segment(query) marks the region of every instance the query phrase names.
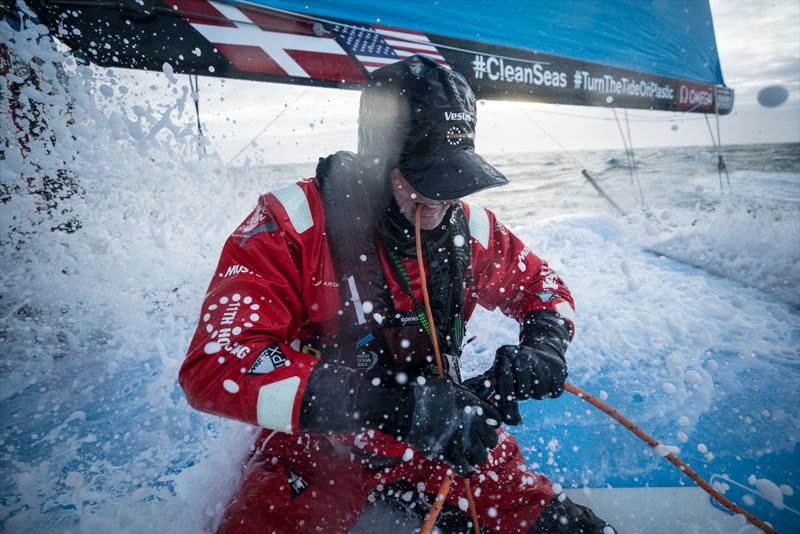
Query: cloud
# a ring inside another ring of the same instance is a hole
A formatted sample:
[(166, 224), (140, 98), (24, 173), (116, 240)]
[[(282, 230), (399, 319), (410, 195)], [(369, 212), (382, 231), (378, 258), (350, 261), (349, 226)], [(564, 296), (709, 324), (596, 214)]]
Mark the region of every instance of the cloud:
[(720, 58), (726, 83), (737, 91), (737, 102), (755, 101), (757, 91), (766, 86), (776, 84), (784, 85), (797, 98), (800, 87), (800, 2), (789, 0), (754, 2), (711, 0), (711, 6)]

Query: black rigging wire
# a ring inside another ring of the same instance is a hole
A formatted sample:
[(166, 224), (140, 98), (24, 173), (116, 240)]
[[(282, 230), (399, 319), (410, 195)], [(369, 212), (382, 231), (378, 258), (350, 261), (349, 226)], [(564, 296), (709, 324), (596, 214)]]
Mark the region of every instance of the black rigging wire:
[(227, 166), (229, 166), (249, 147), (273, 124), (311, 89), (307, 88), (302, 92), (288, 105), (287, 105), (268, 122), (261, 131), (242, 147), (236, 155), (227, 162)]
[(636, 181), (636, 187), (638, 191), (640, 205), (646, 209), (646, 203), (642, 187), (637, 164), (636, 157), (633, 145), (630, 123), (628, 119), (628, 110), (624, 108), (625, 119), (628, 138), (628, 143), (633, 171)]
[(204, 135), (200, 118), (199, 103), (199, 84), (198, 75), (195, 74), (193, 79), (191, 74), (188, 75), (190, 84), (191, 96), (194, 102), (196, 113), (197, 125), (199, 136), (199, 144), (202, 148), (203, 154), (206, 154), (206, 149), (203, 140)]
[(584, 184), (588, 182), (609, 205), (616, 214), (627, 217), (627, 213), (615, 202), (611, 196), (602, 189), (597, 180), (588, 170), (587, 166), (576, 156), (572, 152), (568, 150), (538, 122), (526, 111), (525, 116), (534, 124), (551, 140), (565, 153), (577, 163), (582, 169), (581, 173), (587, 181)]
[(630, 125), (627, 116), (627, 110), (624, 110), (625, 114), (627, 133), (627, 137), (623, 129), (615, 108), (612, 107), (611, 109), (621, 137), (625, 151), (626, 159), (630, 175), (630, 184), (638, 203), (644, 208), (646, 204), (638, 172), (638, 168), (633, 147)]
[[(730, 179), (725, 161), (722, 154), (721, 145), (719, 138), (715, 138), (707, 113), (704, 115), (713, 147), (717, 154), (718, 159), (717, 166), (720, 189), (720, 191), (724, 193), (725, 188), (722, 176), (724, 171), (729, 190), (730, 188)], [(717, 126), (719, 126), (718, 115), (717, 116)], [(719, 129), (717, 134), (719, 136)]]
[[(678, 120), (687, 121), (703, 120), (703, 117), (692, 116), (690, 117), (684, 116), (692, 112), (697, 106), (682, 112), (667, 116), (651, 117), (647, 117), (639, 115), (629, 115), (631, 122), (661, 122)], [(578, 113), (570, 113), (541, 109), (537, 109), (536, 114), (540, 113), (584, 119), (604, 121), (614, 121), (614, 118), (586, 115)], [(661, 113), (666, 113), (660, 110), (652, 110)]]

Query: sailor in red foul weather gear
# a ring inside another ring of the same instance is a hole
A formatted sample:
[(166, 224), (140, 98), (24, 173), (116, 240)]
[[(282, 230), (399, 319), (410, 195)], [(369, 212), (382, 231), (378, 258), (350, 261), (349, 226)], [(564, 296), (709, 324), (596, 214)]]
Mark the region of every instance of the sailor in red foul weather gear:
[[(464, 78), (424, 57), (415, 56), (374, 72), (362, 95), (358, 154), (341, 152), (320, 160), (316, 175), (260, 197), (256, 208), (228, 238), (202, 306), (201, 319), (180, 374), (180, 382), (192, 406), (200, 410), (263, 427), (238, 489), (221, 522), (220, 532), (338, 532), (379, 528), (362, 522), (378, 501), (415, 518), (424, 516), (448, 468), (470, 480), (481, 529), (493, 532), (602, 532), (607, 526), (587, 509), (555, 497), (549, 479), (527, 468), (516, 440), (499, 425), (521, 423), (517, 401), (560, 396), (568, 372), (564, 353), (574, 330), (572, 297), (561, 279), (488, 210), (459, 199), (468, 194), (508, 181), (474, 152), (475, 100)], [(469, 319), (477, 305), (499, 310), (521, 323), (519, 345), (500, 346), (493, 365), (482, 378), (462, 383), (459, 362)], [(432, 312), (448, 378), (437, 378), (415, 251), (413, 210), (422, 203), (421, 239)], [(455, 479), (438, 524), (446, 533), (470, 529), (463, 480)], [(489, 384), (496, 392), (494, 405), (481, 393)]]

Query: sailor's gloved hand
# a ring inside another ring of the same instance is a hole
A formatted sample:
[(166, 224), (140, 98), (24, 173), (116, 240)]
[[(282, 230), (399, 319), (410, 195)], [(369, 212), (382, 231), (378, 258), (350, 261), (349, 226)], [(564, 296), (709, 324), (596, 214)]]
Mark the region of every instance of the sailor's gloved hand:
[(498, 349), (493, 366), (486, 374), (494, 385), (496, 399), (505, 423), (515, 425), (522, 422), (518, 406), (518, 401), (530, 398), (539, 399), (558, 397), (563, 393), (567, 374), (565, 352), (571, 337), (568, 323), (557, 313), (549, 311), (539, 311), (527, 317), (520, 330), (520, 345), (504, 345)]
[(491, 370), (494, 383), (496, 398), (505, 423), (515, 425), (522, 422), (518, 407), (518, 401), (530, 398), (541, 399), (560, 396), (563, 392), (567, 374), (566, 363), (559, 357), (544, 351), (525, 346), (503, 345), (497, 351), (494, 364)]
[(420, 451), (428, 458), (443, 460), (454, 467), (460, 476), (466, 476), (487, 459), (488, 453), (498, 442), (498, 436), (495, 430), (500, 424), (502, 415), (498, 409), (475, 396), (472, 392), (446, 379), (430, 378), (423, 384), (416, 383), (405, 390), (410, 409), (406, 417), (398, 419), (396, 428), (400, 437), (407, 443)]
[(489, 450), (497, 444), (498, 438), (495, 430), (500, 424), (502, 415), (498, 409), (475, 396), (472, 392), (448, 380), (433, 378), (399, 384), (394, 375), (387, 373), (381, 376), (367, 375), (345, 366), (332, 364), (318, 364), (312, 373), (303, 396), (300, 419), (300, 429), (305, 432), (357, 432), (369, 429), (377, 429), (389, 434), (415, 448), (427, 457), (446, 461), (455, 468), (459, 475), (467, 475), (487, 458)]

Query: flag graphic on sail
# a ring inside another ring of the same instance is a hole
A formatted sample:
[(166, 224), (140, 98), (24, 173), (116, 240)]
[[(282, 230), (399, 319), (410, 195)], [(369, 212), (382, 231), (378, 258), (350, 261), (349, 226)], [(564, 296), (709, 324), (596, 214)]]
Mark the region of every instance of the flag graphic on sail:
[(211, 43), (238, 69), (244, 72), (258, 73), (336, 81), (360, 82), (365, 79), (363, 71), (331, 35), (318, 35), (311, 22), (293, 21), (263, 10), (254, 10), (214, 1), (178, 0), (178, 4), (187, 3), (186, 12), (194, 14), (186, 17), (191, 26)]
[(422, 33), (381, 26), (370, 26), (350, 24), (332, 24), (331, 29), (340, 39), (341, 43), (358, 59), (367, 71), (371, 72), (376, 69), (396, 62), (415, 54), (423, 54), (433, 59), (438, 63), (449, 68), (448, 64), (427, 36)]

